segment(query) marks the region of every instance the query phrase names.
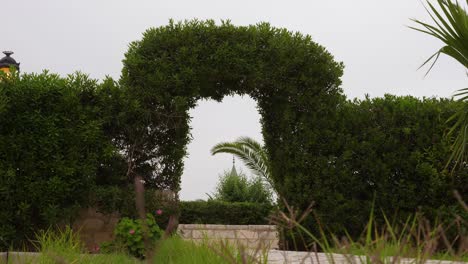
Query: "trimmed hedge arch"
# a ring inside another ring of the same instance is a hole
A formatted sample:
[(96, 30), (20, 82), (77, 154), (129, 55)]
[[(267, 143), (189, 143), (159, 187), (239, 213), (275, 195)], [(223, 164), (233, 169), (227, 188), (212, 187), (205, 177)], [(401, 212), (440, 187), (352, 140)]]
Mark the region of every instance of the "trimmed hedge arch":
[(335, 62), (332, 55), (321, 46), (312, 41), (310, 36), (275, 28), (265, 23), (248, 26), (235, 26), (226, 21), (217, 26), (212, 20), (204, 21), (193, 20), (182, 23), (171, 22), (166, 26), (147, 30), (140, 41), (132, 42), (125, 56), (121, 82), (142, 107), (146, 109), (144, 121), (152, 130), (151, 138), (157, 139), (158, 174), (153, 184), (160, 188), (169, 188), (177, 192), (180, 188), (180, 179), (183, 169), (183, 159), (186, 154), (186, 146), (190, 140), (189, 109), (195, 107), (199, 99), (211, 99), (219, 101), (226, 95), (237, 94), (250, 96), (256, 100), (261, 117), (263, 138), (271, 161), (273, 179), (290, 203), (300, 207), (306, 206), (312, 199), (311, 193), (315, 175), (329, 164), (327, 154), (334, 152), (327, 144), (327, 135), (332, 135), (336, 110), (344, 98), (339, 87), (343, 69), (342, 63)]

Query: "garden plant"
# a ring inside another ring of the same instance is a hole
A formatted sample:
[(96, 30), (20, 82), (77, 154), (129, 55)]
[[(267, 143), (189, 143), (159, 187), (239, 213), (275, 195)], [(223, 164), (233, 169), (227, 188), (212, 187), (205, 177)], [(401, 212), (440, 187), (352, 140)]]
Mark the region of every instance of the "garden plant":
[[(468, 73), (468, 47), (466, 43), (468, 43), (468, 12), (456, 1), (448, 0), (437, 0), (437, 5), (433, 5), (431, 2), (427, 2), (429, 8), (427, 9), (435, 25), (428, 24), (419, 20), (413, 20), (419, 25), (423, 27), (422, 29), (413, 27), (412, 28), (441, 40), (445, 45), (426, 60), (421, 67), (434, 60), (428, 71), (428, 74), (442, 53), (454, 59), (464, 66)], [(462, 88), (455, 94), (457, 100), (464, 103), (460, 106), (458, 111), (451, 116), (448, 121), (453, 124), (446, 136), (454, 138), (453, 151), (448, 162), (456, 162), (456, 165), (462, 169), (466, 169), (468, 162), (468, 104), (466, 103), (468, 99), (468, 88)]]
[(259, 177), (269, 185), (268, 187), (273, 189), (278, 197), (277, 188), (273, 188), (274, 184), (272, 178), (271, 179), (270, 167), (267, 153), (263, 146), (258, 142), (252, 138), (248, 137), (242, 137), (232, 142), (224, 142), (216, 144), (211, 150), (212, 156), (221, 153), (225, 153), (232, 154), (242, 160), (245, 165), (250, 169), (253, 174)]
[(208, 194), (209, 200), (215, 200), (227, 202), (244, 202), (262, 204), (270, 208), (273, 203), (273, 196), (269, 185), (267, 185), (263, 178), (256, 176), (250, 179), (241, 171), (238, 173), (234, 166), (231, 171), (225, 171), (220, 177), (214, 193)]

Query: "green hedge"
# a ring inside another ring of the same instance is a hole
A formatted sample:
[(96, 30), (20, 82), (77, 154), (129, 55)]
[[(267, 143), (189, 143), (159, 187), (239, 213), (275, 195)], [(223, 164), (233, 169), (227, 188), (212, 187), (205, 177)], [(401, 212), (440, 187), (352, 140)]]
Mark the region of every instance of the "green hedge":
[[(100, 212), (106, 213), (119, 212), (122, 217), (127, 217), (135, 219), (139, 217), (135, 204), (135, 193), (134, 188), (131, 184), (126, 186), (97, 186), (93, 191), (90, 201), (90, 205), (97, 207)], [(146, 213), (150, 213), (156, 216), (156, 211), (160, 209), (163, 211), (163, 215), (157, 215), (157, 220), (158, 224), (161, 228), (165, 228), (170, 215), (180, 216), (180, 209), (176, 203), (167, 203), (161, 202), (161, 198), (157, 194), (155, 190), (149, 188), (145, 190), (145, 207)]]
[[(273, 209), (272, 205), (266, 204), (243, 202), (227, 202), (211, 200), (209, 201), (182, 201), (178, 203), (163, 203), (156, 194), (155, 190), (147, 189), (145, 195), (147, 213), (151, 213), (156, 216), (157, 221), (161, 228), (165, 228), (170, 215), (175, 215), (179, 216), (179, 223), (186, 224), (224, 224), (241, 225), (268, 224), (268, 218)], [(137, 218), (138, 214), (135, 207), (133, 186), (129, 186), (125, 188), (108, 186), (96, 188), (93, 193), (92, 203), (99, 208), (100, 211), (107, 213), (117, 211), (124, 217)], [(163, 215), (156, 215), (155, 213), (159, 209), (163, 210)]]
[[(376, 209), (376, 220), (383, 223), (382, 211), (397, 223), (404, 222), (408, 216), (418, 211), (433, 223), (438, 217), (440, 221), (448, 222), (455, 220), (455, 214), (467, 218), (468, 212), (464, 212), (452, 193), (456, 188), (467, 202), (468, 200), (468, 169), (451, 172), (452, 164), (446, 169), (445, 165), (451, 152), (451, 140), (443, 136), (451, 125), (445, 121), (462, 105), (449, 99), (424, 98), (420, 99), (409, 96), (399, 96), (387, 95), (382, 98), (366, 98), (362, 100), (347, 101), (338, 107), (334, 133), (328, 133), (315, 140), (324, 145), (314, 151), (318, 152), (314, 159), (309, 161), (315, 168), (313, 173), (302, 172), (294, 178), (284, 178), (285, 183), (303, 183), (298, 188), (288, 187), (286, 200), (295, 206), (300, 205), (304, 208), (311, 201), (315, 201), (314, 210), (329, 231), (340, 237), (348, 234), (355, 238), (363, 231), (368, 220), (373, 202)], [(309, 230), (319, 235), (316, 220), (310, 216), (304, 223)]]
[[(315, 167), (326, 163), (316, 164), (316, 156), (328, 155), (332, 150), (318, 149), (328, 144), (320, 141), (322, 135), (334, 132), (335, 110), (343, 97), (340, 87), (343, 64), (335, 61), (332, 55), (322, 46), (314, 42), (311, 36), (271, 26), (267, 23), (245, 26), (236, 26), (224, 21), (218, 25), (212, 20), (192, 20), (148, 29), (143, 35), (142, 39), (131, 43), (123, 61), (123, 66), (121, 83), (127, 87), (145, 110), (140, 122), (151, 128), (152, 134), (135, 134), (134, 141), (147, 140), (158, 140), (156, 157), (161, 168), (159, 179), (171, 179), (169, 189), (179, 190), (186, 148), (191, 139), (189, 110), (195, 107), (200, 99), (209, 99), (221, 101), (224, 96), (235, 94), (251, 96), (258, 103), (257, 107), (261, 116), (262, 132), (272, 165), (272, 176), (280, 185), (308, 196), (301, 177), (320, 173)], [(169, 117), (171, 120), (159, 120), (153, 117)]]
[(236, 202), (232, 203), (219, 201), (188, 201), (179, 203), (181, 212), (179, 222), (183, 224), (214, 224), (237, 225), (261, 225), (269, 223), (268, 218), (273, 208), (271, 205), (242, 202)]
[(64, 78), (47, 72), (40, 74), (24, 74), (20, 77), (7, 78), (0, 76), (0, 137), (0, 250), (13, 246), (20, 246), (39, 229), (60, 223), (71, 218), (78, 208), (88, 206), (88, 196), (98, 180), (100, 173), (100, 164), (105, 163), (115, 155), (114, 148), (104, 130), (103, 109), (96, 98), (101, 86), (95, 81), (82, 74), (75, 74)]

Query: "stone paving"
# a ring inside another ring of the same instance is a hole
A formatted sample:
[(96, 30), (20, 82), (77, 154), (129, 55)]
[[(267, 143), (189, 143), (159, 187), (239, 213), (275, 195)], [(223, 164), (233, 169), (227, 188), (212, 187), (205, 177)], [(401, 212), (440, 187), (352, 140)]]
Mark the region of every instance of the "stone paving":
[[(324, 264), (333, 263), (337, 264), (344, 263), (350, 263), (357, 264), (366, 263), (365, 257), (353, 256), (348, 256), (340, 254), (332, 254), (301, 252), (290, 251), (270, 250), (268, 257), (268, 264), (312, 264), (312, 263), (319, 264)], [(468, 264), (468, 262), (455, 262), (447, 261), (429, 260), (424, 263), (429, 264)], [(395, 263), (407, 264), (414, 263), (421, 263), (416, 261), (413, 259), (403, 259)], [(393, 263), (390, 258), (387, 263)], [(330, 261), (330, 257), (332, 257), (334, 261)], [(372, 261), (369, 263), (380, 263)]]

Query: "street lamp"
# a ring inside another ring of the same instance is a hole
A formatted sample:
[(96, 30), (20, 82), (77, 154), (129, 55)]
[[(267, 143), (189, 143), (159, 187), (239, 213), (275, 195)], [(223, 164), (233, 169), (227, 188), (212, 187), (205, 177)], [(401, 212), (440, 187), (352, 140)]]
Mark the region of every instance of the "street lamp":
[(16, 69), (18, 71), (20, 70), (20, 66), (19, 68), (20, 63), (18, 63), (10, 56), (14, 53), (11, 51), (3, 51), (3, 52), (6, 56), (1, 59), (0, 60), (0, 71), (2, 71), (8, 75), (10, 74), (10, 67), (12, 67)]

